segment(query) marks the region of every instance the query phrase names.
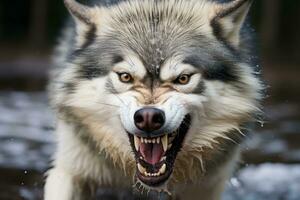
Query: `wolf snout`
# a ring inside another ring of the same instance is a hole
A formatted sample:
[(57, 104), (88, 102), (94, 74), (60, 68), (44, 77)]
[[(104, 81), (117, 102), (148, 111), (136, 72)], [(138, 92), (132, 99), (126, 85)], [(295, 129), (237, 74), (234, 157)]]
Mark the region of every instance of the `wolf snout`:
[(139, 130), (147, 132), (150, 132), (158, 130), (165, 124), (165, 115), (164, 111), (161, 110), (156, 108), (150, 107), (146, 107), (148, 108), (143, 108), (135, 112), (134, 117), (134, 121), (135, 125)]

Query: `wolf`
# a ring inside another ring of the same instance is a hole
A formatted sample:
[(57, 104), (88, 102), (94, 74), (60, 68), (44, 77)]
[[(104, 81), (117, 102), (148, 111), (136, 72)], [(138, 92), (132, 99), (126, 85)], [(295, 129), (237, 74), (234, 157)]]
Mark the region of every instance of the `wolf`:
[(51, 104), (57, 117), (56, 133), (57, 139), (57, 149), (54, 156), (53, 167), (47, 172), (44, 200), (74, 200), (93, 199), (96, 188), (109, 186), (118, 187), (133, 187), (136, 191), (143, 192), (153, 191), (158, 193), (166, 193), (177, 199), (219, 200), (225, 185), (239, 159), (241, 145), (244, 140), (248, 123), (256, 120), (256, 115), (260, 112), (263, 86), (256, 68), (256, 57), (253, 53), (251, 30), (247, 24), (247, 18), (252, 0), (215, 1), (211, 0), (114, 0), (109, 2), (99, 0), (87, 5), (71, 0), (64, 1), (74, 21), (66, 27), (54, 57), (54, 68), (51, 74), (49, 92)]

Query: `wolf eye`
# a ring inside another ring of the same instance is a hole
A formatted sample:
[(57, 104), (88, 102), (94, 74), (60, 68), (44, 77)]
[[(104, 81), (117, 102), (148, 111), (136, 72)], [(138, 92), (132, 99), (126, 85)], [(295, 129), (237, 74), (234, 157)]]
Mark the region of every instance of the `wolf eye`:
[(129, 83), (133, 82), (133, 80), (132, 76), (128, 73), (124, 73), (126, 72), (122, 73), (118, 73), (120, 81), (124, 83)]
[(191, 75), (187, 74), (183, 74), (179, 76), (175, 81), (175, 83), (184, 85), (189, 83)]

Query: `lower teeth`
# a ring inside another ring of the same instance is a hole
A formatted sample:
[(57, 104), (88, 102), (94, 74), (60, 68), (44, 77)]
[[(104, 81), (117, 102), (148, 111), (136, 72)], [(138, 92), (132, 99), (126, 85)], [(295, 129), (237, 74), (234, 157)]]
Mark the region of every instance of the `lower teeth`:
[(142, 174), (148, 177), (150, 176), (151, 177), (156, 177), (161, 175), (165, 173), (166, 171), (166, 164), (163, 164), (157, 173), (148, 173), (144, 167), (143, 168), (139, 162), (137, 165), (138, 169), (140, 172)]
[(166, 156), (165, 156), (161, 158), (160, 162), (164, 161), (165, 159), (166, 161)]

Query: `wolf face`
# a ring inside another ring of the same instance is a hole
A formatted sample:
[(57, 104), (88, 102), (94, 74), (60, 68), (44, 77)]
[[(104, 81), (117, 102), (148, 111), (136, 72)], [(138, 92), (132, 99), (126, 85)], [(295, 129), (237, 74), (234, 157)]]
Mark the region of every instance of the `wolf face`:
[(239, 132), (242, 125), (251, 119), (254, 113), (258, 111), (258, 103), (260, 99), (261, 84), (255, 74), (251, 62), (252, 57), (247, 53), (247, 35), (242, 33), (243, 24), (250, 6), (250, 0), (237, 0), (227, 3), (202, 0), (130, 0), (106, 7), (102, 6), (88, 7), (71, 0), (64, 0), (76, 22), (76, 30), (70, 39), (67, 56), (63, 59), (67, 66), (56, 75), (55, 79), (59, 81), (53, 83), (54, 93), (52, 102), (61, 114), (67, 118), (76, 119), (76, 123), (87, 128), (86, 135), (98, 151), (104, 151), (112, 160), (145, 186), (152, 188), (159, 188), (176, 181), (189, 181), (208, 170), (209, 162), (215, 159), (212, 152), (221, 151), (220, 145), (237, 137), (233, 133)]

